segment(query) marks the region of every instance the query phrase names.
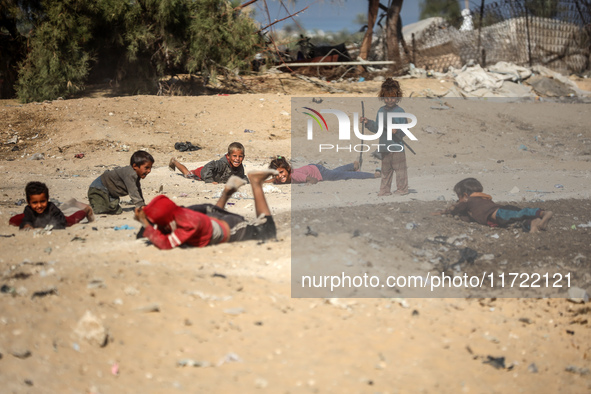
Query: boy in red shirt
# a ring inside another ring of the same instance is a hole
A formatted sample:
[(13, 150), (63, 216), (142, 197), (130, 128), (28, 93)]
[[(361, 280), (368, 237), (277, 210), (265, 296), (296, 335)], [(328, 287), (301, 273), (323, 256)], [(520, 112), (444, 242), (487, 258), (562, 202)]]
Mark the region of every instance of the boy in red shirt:
[(255, 223), (249, 224), (242, 216), (228, 212), (224, 208), (228, 200), (246, 181), (236, 176), (230, 177), (219, 200), (216, 205), (208, 204), (195, 205), (186, 208), (178, 206), (166, 196), (160, 195), (155, 198), (145, 207), (135, 208), (135, 218), (143, 224), (144, 228), (143, 236), (147, 237), (158, 249), (170, 249), (183, 245), (202, 247), (227, 242), (234, 242), (255, 239), (261, 241), (276, 237), (276, 227), (270, 210), (267, 204), (262, 187), (264, 182), (269, 176), (278, 174), (273, 170), (263, 170), (261, 171), (252, 171), (248, 175), (252, 188), (257, 218)]

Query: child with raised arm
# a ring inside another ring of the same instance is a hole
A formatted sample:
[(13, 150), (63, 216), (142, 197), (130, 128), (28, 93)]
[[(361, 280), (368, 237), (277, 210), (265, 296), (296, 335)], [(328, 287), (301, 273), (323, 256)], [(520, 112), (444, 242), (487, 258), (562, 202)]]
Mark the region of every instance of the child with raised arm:
[(242, 179), (248, 180), (245, 174), (244, 167), (242, 163), (245, 156), (245, 147), (240, 143), (234, 142), (229, 145), (227, 154), (221, 159), (208, 162), (205, 166), (190, 171), (186, 167), (173, 157), (169, 163), (169, 168), (173, 171), (177, 168), (187, 178), (191, 178), (214, 184), (222, 183), (226, 183), (231, 176), (237, 176)]
[(273, 170), (249, 171), (248, 176), (252, 189), (257, 219), (255, 223), (249, 224), (242, 216), (228, 212), (224, 208), (231, 195), (247, 182), (242, 179), (233, 175), (227, 182), (221, 196), (216, 205), (208, 204), (195, 205), (186, 208), (178, 206), (166, 196), (162, 195), (157, 196), (145, 207), (135, 208), (135, 218), (143, 224), (144, 228), (143, 236), (147, 237), (158, 249), (170, 249), (183, 245), (200, 247), (222, 243), (250, 240), (258, 240), (262, 241), (276, 237), (276, 227), (270, 209), (267, 204), (262, 186), (265, 180), (270, 176), (277, 173)]
[(468, 221), (475, 221), (481, 224), (493, 227), (506, 227), (514, 223), (520, 223), (526, 232), (537, 232), (540, 230), (546, 230), (549, 221), (554, 214), (550, 211), (545, 211), (539, 208), (521, 208), (510, 205), (502, 205), (494, 203), (491, 196), (483, 193), (483, 186), (476, 178), (467, 178), (457, 183), (453, 188), (460, 201), (449, 208), (438, 213), (444, 214), (457, 215), (463, 220)]
[[(388, 137), (387, 133), (384, 129), (379, 140), (378, 154), (379, 152), (382, 162), (381, 166), (382, 178), (378, 196), (387, 196), (392, 195), (391, 188), (394, 172), (396, 175), (396, 191), (393, 193), (400, 196), (409, 194), (406, 155), (401, 141), (405, 134), (400, 130), (393, 134), (391, 141)], [(405, 113), (404, 109), (398, 106), (403, 94), (398, 81), (388, 78), (382, 84), (378, 97), (386, 104), (380, 108), (376, 116), (376, 121), (372, 121), (365, 117), (360, 117), (360, 122), (364, 123), (368, 130), (373, 133), (378, 132), (380, 116), (384, 119), (384, 124), (386, 124), (386, 117), (388, 113)], [(394, 118), (394, 124), (400, 124), (408, 123), (406, 118)]]
[(378, 170), (374, 173), (360, 172), (358, 161), (330, 170), (319, 164), (312, 164), (298, 168), (293, 169), (288, 161), (282, 156), (278, 156), (270, 162), (269, 168), (279, 171), (273, 182), (277, 184), (303, 183), (314, 184), (320, 181), (332, 181), (354, 179), (368, 179), (379, 178), (381, 174)]
[(86, 217), (90, 223), (94, 220), (94, 216), (92, 208), (88, 205), (84, 204), (73, 199), (66, 203), (62, 204), (62, 208), (77, 207), (78, 211), (66, 217), (60, 209), (53, 203), (49, 201), (49, 192), (48, 187), (43, 183), (34, 181), (28, 183), (25, 188), (27, 204), (23, 213), (12, 217), (8, 220), (10, 225), (18, 226), (22, 230), (27, 230), (35, 228), (44, 228), (48, 225), (52, 225), (54, 229), (64, 229), (81, 221)]
[(92, 182), (88, 191), (88, 199), (95, 213), (100, 214), (121, 214), (120, 197), (129, 195), (136, 208), (145, 205), (140, 183), (151, 171), (154, 161), (153, 156), (147, 152), (141, 150), (134, 152), (130, 159), (130, 165), (125, 167), (119, 167), (113, 170), (108, 170)]

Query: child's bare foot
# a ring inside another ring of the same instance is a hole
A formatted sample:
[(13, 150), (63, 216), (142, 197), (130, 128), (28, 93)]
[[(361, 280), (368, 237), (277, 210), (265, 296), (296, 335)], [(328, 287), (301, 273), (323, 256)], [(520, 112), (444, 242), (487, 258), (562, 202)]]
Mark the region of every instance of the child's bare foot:
[(247, 183), (245, 180), (237, 176), (231, 176), (228, 180), (225, 185), (224, 192), (229, 193), (230, 195), (237, 191), (239, 188)]
[(93, 222), (95, 219), (94, 213), (91, 206), (89, 205), (87, 205), (84, 209), (84, 210), (86, 213), (86, 217), (88, 221), (89, 222)]
[(382, 197), (385, 196), (390, 196), (393, 194), (390, 192), (383, 192), (385, 193), (380, 192), (379, 194), (378, 192), (378, 196)]
[(279, 174), (277, 170), (269, 169), (266, 169), (262, 170), (250, 171), (247, 175), (252, 185), (253, 184), (257, 184), (261, 185), (265, 180), (271, 176)]
[(359, 171), (360, 167), (360, 162), (357, 160), (355, 160), (353, 164), (354, 164), (354, 171)]
[(547, 229), (547, 225), (549, 221), (552, 217), (553, 216), (553, 212), (549, 211), (542, 211), (541, 216), (540, 218), (537, 218), (531, 221), (530, 232), (533, 232), (532, 233)]
[(173, 156), (170, 161), (168, 166), (171, 171), (175, 171), (176, 167), (176, 160)]

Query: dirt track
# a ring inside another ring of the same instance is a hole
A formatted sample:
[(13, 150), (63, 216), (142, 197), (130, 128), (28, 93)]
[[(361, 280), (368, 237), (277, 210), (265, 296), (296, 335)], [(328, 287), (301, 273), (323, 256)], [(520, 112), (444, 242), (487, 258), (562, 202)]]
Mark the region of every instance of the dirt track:
[[(25, 183), (41, 179), (49, 185), (51, 198), (62, 202), (73, 197), (85, 202), (88, 185), (107, 168), (126, 164), (132, 151), (146, 147), (156, 158), (155, 168), (141, 185), (148, 201), (161, 191), (182, 205), (213, 201), (221, 186), (193, 182), (167, 170), (167, 162), (173, 154), (192, 168), (218, 157), (234, 139), (245, 143), (247, 170), (266, 166), (270, 156), (291, 152), (290, 97), (299, 96), (336, 97), (286, 75), (251, 82), (254, 93), (195, 97), (96, 97), (23, 105), (10, 101), (0, 106), (0, 287), (0, 383), (3, 392), (111, 393), (116, 392), (382, 392), (583, 392), (591, 390), (590, 307), (560, 298), (401, 298), (388, 293), (388, 298), (291, 298), (292, 246), (306, 245), (304, 258), (321, 258), (315, 251), (333, 251), (328, 262), (362, 271), (388, 272), (388, 262), (411, 265), (422, 274), (447, 268), (458, 261), (459, 249), (470, 248), (479, 253), (474, 263), (460, 263), (461, 273), (504, 267), (526, 271), (531, 267), (572, 272), (579, 286), (591, 291), (589, 228), (577, 226), (591, 221), (589, 202), (590, 153), (589, 108), (588, 104), (520, 103), (459, 105), (442, 112), (430, 110), (431, 102), (407, 101), (421, 121), (417, 155), (408, 157), (410, 186), (418, 191), (405, 197), (376, 198), (379, 180), (326, 182), (314, 186), (280, 185), (267, 194), (279, 227), (278, 241), (259, 245), (255, 242), (163, 251), (134, 238), (139, 227), (128, 204), (120, 217), (99, 216), (97, 222), (50, 233), (21, 232), (7, 225), (10, 215), (22, 212)], [(429, 215), (453, 201), (452, 185), (466, 176), (477, 176), (495, 200), (550, 209), (556, 213), (547, 232), (527, 234), (511, 229), (494, 229)], [(97, 328), (107, 334), (106, 347), (79, 336), (78, 324), (88, 310)], [(444, 90), (450, 81), (404, 80), (405, 94)], [(347, 97), (374, 96), (379, 83), (351, 84)], [(231, 211), (254, 217), (250, 195), (232, 200)], [(172, 148), (177, 141), (191, 141), (204, 149), (181, 154)], [(337, 200), (360, 216), (360, 220), (343, 220)], [(338, 155), (324, 157), (330, 167), (342, 164)], [(5, 142), (18, 133), (18, 150)], [(34, 153), (44, 153), (44, 160), (29, 160)], [(366, 170), (380, 164), (366, 160)], [(134, 230), (114, 230), (125, 223)], [(318, 236), (305, 235), (308, 225)], [(311, 218), (300, 224), (303, 213)]]

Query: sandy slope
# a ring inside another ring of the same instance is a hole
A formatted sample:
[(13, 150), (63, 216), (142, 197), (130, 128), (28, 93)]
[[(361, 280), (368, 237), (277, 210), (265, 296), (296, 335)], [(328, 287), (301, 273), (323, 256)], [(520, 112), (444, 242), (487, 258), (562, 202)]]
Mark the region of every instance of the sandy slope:
[[(251, 83), (256, 93), (225, 96), (84, 98), (25, 105), (5, 101), (0, 108), (0, 142), (6, 142), (18, 131), (20, 151), (10, 151), (13, 145), (1, 146), (0, 270), (7, 293), (0, 294), (0, 382), (3, 392), (359, 392), (585, 392), (591, 388), (590, 308), (560, 299), (405, 299), (290, 298), (291, 231), (290, 224), (292, 197), (301, 209), (329, 208), (336, 195), (344, 205), (385, 204), (392, 209), (391, 226), (402, 226), (409, 220), (425, 220), (426, 211), (413, 201), (434, 202), (441, 194), (450, 202), (454, 183), (467, 176), (477, 176), (496, 200), (522, 204), (564, 199), (567, 206), (557, 212), (556, 225), (540, 235), (529, 235), (528, 248), (551, 248), (555, 239), (568, 245), (554, 258), (567, 268), (575, 252), (580, 254), (578, 284), (591, 291), (591, 277), (585, 277), (591, 256), (588, 228), (570, 229), (570, 225), (591, 222), (588, 210), (577, 209), (577, 201), (589, 199), (591, 137), (589, 104), (459, 102), (447, 100), (450, 110), (433, 110), (431, 100), (406, 100), (404, 105), (420, 119), (416, 156), (408, 155), (410, 184), (418, 193), (399, 198), (377, 199), (378, 180), (336, 182), (309, 186), (278, 186), (267, 195), (279, 225), (278, 241), (259, 245), (253, 242), (204, 248), (161, 251), (134, 237), (139, 227), (133, 220), (130, 205), (120, 217), (99, 216), (96, 222), (46, 234), (20, 232), (6, 225), (10, 216), (24, 207), (15, 205), (29, 180), (43, 180), (49, 185), (52, 198), (63, 202), (72, 197), (85, 201), (88, 184), (107, 168), (127, 163), (133, 150), (148, 149), (157, 160), (153, 171), (142, 184), (147, 201), (162, 191), (182, 205), (213, 201), (221, 186), (193, 182), (169, 171), (166, 164), (172, 155), (193, 168), (219, 156), (234, 139), (245, 144), (247, 170), (266, 166), (271, 155), (291, 155), (290, 97), (299, 96), (335, 97), (285, 75)], [(108, 332), (108, 345), (101, 347), (76, 335), (76, 325), (88, 310)], [(444, 90), (452, 83), (427, 80), (404, 80), (405, 93)], [(349, 96), (374, 96), (379, 83), (349, 85)], [(251, 198), (235, 199), (229, 209), (253, 218)], [(179, 153), (173, 147), (177, 141), (190, 141), (203, 147), (199, 152)], [(401, 248), (388, 258), (398, 261), (413, 261), (413, 250)], [(329, 155), (324, 160), (333, 167), (357, 157)], [(486, 364), (487, 356), (504, 357), (505, 369)], [(309, 243), (297, 228), (297, 242), (323, 248), (322, 240)], [(202, 363), (201, 367), (177, 366), (182, 361)], [(364, 169), (371, 170), (380, 163), (366, 159)], [(33, 153), (44, 153), (45, 160), (28, 160)], [(485, 234), (487, 230), (472, 226), (465, 230)], [(457, 235), (458, 224), (448, 228), (448, 235)], [(514, 244), (520, 240), (507, 236), (500, 241)], [(395, 212), (402, 210), (405, 223), (399, 223)], [(113, 230), (124, 223), (135, 230)], [(578, 232), (570, 240), (568, 231)]]

